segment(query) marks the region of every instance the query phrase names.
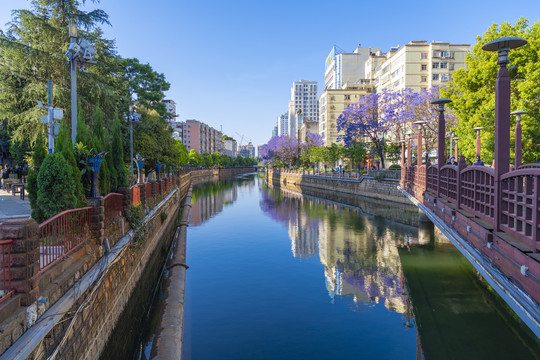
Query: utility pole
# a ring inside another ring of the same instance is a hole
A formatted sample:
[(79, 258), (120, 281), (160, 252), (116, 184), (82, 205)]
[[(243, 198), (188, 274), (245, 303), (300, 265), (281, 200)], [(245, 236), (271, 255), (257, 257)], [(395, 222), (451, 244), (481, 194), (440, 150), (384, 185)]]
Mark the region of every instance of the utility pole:
[(58, 134), (59, 130), (59, 124), (54, 120), (61, 120), (63, 117), (63, 110), (52, 106), (52, 80), (47, 81), (48, 91), (48, 97), (47, 106), (45, 106), (39, 101), (37, 102), (39, 107), (47, 111), (47, 115), (41, 115), (42, 123), (48, 124), (48, 151), (50, 155), (54, 150), (54, 145), (55, 139)]
[[(77, 73), (76, 69), (77, 63), (77, 59), (74, 55), (70, 58), (71, 80), (71, 122), (72, 126), (71, 131), (71, 137), (73, 145), (76, 141), (77, 129)], [(77, 28), (76, 17), (74, 16), (69, 23), (69, 29), (70, 47), (75, 47), (77, 39)]]

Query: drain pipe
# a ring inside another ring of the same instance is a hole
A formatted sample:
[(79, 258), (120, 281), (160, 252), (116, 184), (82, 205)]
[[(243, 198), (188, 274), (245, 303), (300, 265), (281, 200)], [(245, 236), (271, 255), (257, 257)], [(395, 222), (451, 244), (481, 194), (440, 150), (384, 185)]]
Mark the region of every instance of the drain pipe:
[(156, 339), (153, 345), (150, 358), (167, 360), (174, 359), (180, 360), (182, 356), (184, 320), (184, 303), (186, 272), (188, 267), (186, 264), (186, 234), (188, 223), (188, 217), (191, 209), (192, 187), (190, 186), (186, 195), (182, 210), (182, 216), (178, 227), (175, 233), (174, 243), (176, 244), (174, 248), (171, 261), (168, 267), (168, 273), (166, 287), (164, 294), (164, 305), (160, 315), (160, 319), (159, 326), (156, 332)]

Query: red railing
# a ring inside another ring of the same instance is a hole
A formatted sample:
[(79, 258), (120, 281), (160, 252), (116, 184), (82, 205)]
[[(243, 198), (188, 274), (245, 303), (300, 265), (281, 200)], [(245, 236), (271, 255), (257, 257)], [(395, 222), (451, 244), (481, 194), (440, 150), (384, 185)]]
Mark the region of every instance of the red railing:
[(540, 169), (529, 168), (514, 171), (503, 175), (501, 178), (501, 202), (500, 229), (516, 237), (531, 246), (533, 251), (540, 250), (540, 236), (539, 232), (540, 206), (539, 198), (540, 194), (539, 187)]
[(11, 283), (12, 278), (11, 273), (11, 245), (13, 244), (13, 240), (0, 240), (0, 245), (2, 249), (2, 286), (0, 296), (0, 303), (9, 298), (14, 292)]
[(472, 214), (489, 222), (494, 221), (495, 203), (494, 197), (495, 193), (494, 171), (490, 168), (482, 166), (470, 166), (463, 170), (460, 174), (461, 187), (460, 192), (460, 207), (472, 213)]
[(132, 197), (132, 204), (136, 206), (141, 203), (140, 194), (140, 190), (138, 186), (139, 185), (135, 185), (130, 188)]
[(437, 194), (438, 188), (438, 169), (437, 165), (432, 165), (427, 168), (426, 179), (426, 190), (430, 192), (435, 195)]
[(40, 272), (55, 263), (80, 246), (91, 237), (90, 222), (92, 207), (86, 207), (77, 209), (67, 210), (58, 214), (39, 225), (40, 237), (39, 236), (40, 246), (40, 255), (39, 260), (40, 268)]
[(123, 204), (123, 195), (118, 193), (110, 193), (104, 197), (104, 207), (105, 227), (109, 226), (114, 221), (122, 216)]
[(439, 179), (438, 179), (440, 187), (439, 188), (439, 195), (444, 199), (457, 205), (457, 187), (458, 175), (457, 177), (458, 170), (457, 166), (451, 165), (446, 165), (441, 168), (440, 173)]

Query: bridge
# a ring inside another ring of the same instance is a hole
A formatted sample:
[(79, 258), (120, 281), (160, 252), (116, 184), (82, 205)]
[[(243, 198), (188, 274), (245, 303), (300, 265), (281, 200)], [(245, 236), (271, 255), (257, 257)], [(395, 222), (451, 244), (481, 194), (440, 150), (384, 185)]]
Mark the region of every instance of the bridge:
[[(507, 68), (509, 50), (525, 44), (525, 40), (517, 38), (501, 38), (486, 44), (483, 50), (498, 51), (499, 70), (496, 83), (495, 120), (495, 149), (493, 166), (486, 166), (480, 161), (480, 143), (477, 137), (477, 162), (468, 166), (464, 156), (460, 156), (456, 164), (446, 164), (445, 127), (444, 106), (451, 100), (439, 99), (432, 102), (439, 106), (437, 163), (433, 165), (429, 159), (422, 165), (422, 133), (420, 129), (417, 140), (418, 164), (412, 164), (412, 140), (402, 141), (400, 190), (415, 204), (419, 207), (471, 262), (482, 275), (535, 333), (540, 337), (540, 225), (540, 164), (521, 164), (521, 128), (518, 120), (515, 131), (515, 162), (510, 165), (510, 80)], [(456, 146), (455, 157), (459, 155)], [(522, 112), (512, 113), (519, 116)]]

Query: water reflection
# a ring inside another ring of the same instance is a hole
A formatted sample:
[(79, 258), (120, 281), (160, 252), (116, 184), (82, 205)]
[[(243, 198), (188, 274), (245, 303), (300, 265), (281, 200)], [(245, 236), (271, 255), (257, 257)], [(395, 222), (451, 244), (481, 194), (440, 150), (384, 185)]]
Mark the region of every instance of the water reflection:
[(437, 359), (452, 359), (456, 358), (475, 359), (531, 359), (540, 357), (538, 340), (515, 316), (495, 293), (477, 275), (474, 269), (446, 238), (435, 235), (433, 224), (422, 215), (418, 220), (418, 228), (386, 222), (383, 218), (366, 216), (358, 209), (282, 190), (278, 191), (262, 187), (259, 204), (265, 214), (288, 227), (293, 257), (312, 257), (318, 252), (320, 261), (323, 266), (326, 289), (332, 303), (339, 297), (352, 300), (352, 311), (368, 311), (381, 302), (388, 311), (401, 314), (404, 327), (414, 328), (418, 325), (416, 358)]

